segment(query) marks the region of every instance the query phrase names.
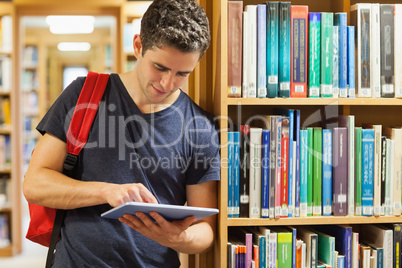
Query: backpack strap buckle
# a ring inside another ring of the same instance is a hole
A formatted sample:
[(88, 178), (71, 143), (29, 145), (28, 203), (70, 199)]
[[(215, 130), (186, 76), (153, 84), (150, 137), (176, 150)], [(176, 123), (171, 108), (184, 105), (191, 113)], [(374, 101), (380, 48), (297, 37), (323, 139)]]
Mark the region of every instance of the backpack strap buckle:
[(64, 170), (68, 171), (72, 171), (78, 159), (78, 156), (70, 153), (67, 153), (66, 158), (65, 157), (63, 168), (64, 166)]

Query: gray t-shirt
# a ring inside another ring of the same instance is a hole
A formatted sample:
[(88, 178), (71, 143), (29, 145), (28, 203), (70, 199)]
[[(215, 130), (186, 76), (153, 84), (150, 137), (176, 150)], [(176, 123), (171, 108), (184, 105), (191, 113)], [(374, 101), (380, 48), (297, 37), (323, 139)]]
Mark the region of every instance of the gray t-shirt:
[[(186, 202), (185, 186), (220, 179), (219, 137), (212, 115), (204, 111), (182, 91), (173, 105), (161, 111), (149, 114), (143, 114), (133, 101), (117, 74), (111, 74), (110, 78), (89, 135), (87, 143), (81, 152), (76, 167), (73, 172), (73, 177), (80, 180), (109, 182), (121, 184), (128, 183), (142, 183), (153, 193), (160, 203), (182, 205)], [(61, 240), (57, 243), (54, 267), (179, 267), (180, 263), (176, 252), (149, 239), (116, 220), (100, 218), (100, 214), (111, 208), (108, 204), (69, 210), (62, 229)], [(81, 76), (68, 86), (52, 106), (36, 128), (43, 134), (47, 132), (66, 142), (66, 135), (73, 111), (85, 79)]]

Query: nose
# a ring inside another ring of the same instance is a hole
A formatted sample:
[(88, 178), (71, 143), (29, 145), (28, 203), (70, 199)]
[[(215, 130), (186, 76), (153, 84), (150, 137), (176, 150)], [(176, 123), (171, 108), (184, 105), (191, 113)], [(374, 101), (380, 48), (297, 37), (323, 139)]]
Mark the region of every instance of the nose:
[(165, 91), (170, 91), (174, 89), (174, 87), (175, 79), (173, 74), (169, 72), (162, 77), (161, 82), (160, 82)]

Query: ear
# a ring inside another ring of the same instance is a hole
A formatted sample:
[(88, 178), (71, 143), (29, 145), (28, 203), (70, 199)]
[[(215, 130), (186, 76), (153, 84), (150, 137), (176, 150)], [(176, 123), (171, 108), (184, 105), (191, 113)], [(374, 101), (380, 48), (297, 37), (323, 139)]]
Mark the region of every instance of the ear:
[(141, 36), (137, 34), (135, 34), (133, 40), (133, 42), (134, 54), (137, 59), (142, 56), (142, 49)]

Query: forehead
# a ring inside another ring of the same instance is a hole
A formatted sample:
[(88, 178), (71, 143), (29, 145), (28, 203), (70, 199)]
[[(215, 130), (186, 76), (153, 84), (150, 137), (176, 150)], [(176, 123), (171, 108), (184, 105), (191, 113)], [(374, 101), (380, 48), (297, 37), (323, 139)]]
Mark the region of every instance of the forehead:
[(192, 53), (194, 52), (184, 53), (177, 49), (169, 46), (165, 46), (161, 48), (155, 47), (151, 49), (147, 49), (143, 57), (155, 63), (160, 64), (170, 69), (177, 69), (180, 71), (184, 71), (193, 70), (198, 62), (200, 56), (200, 52)]

